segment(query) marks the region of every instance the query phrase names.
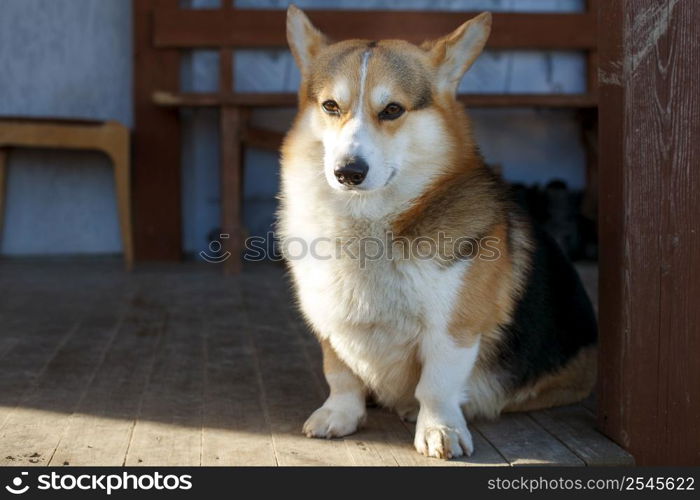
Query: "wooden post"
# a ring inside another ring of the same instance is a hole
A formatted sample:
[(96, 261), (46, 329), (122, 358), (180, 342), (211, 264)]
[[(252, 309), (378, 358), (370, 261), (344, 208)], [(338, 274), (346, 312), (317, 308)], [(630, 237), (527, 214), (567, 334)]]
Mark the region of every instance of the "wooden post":
[[(220, 161), (222, 246), (225, 253), (231, 254), (224, 262), (224, 273), (229, 274), (236, 274), (242, 270), (242, 248), (243, 240), (242, 217), (242, 207), (243, 147), (242, 142), (245, 123), (245, 113), (238, 106), (220, 106), (220, 145), (221, 156)], [(223, 47), (219, 52), (219, 92), (223, 95), (232, 95), (234, 91), (233, 65), (234, 55), (232, 47)], [(231, 3), (223, 0), (220, 9), (224, 12), (232, 8)]]
[(223, 250), (231, 254), (224, 262), (224, 271), (228, 274), (238, 273), (241, 269), (241, 255), (243, 231), (241, 222), (242, 192), (241, 132), (242, 126), (242, 112), (240, 108), (235, 106), (222, 106), (220, 110), (220, 131), (221, 171), (220, 175), (221, 183), (221, 222), (223, 238)]
[(639, 0), (633, 1), (600, 2), (600, 71), (600, 294), (601, 352), (599, 402), (599, 424), (605, 433), (629, 450), (640, 465), (700, 465), (700, 228), (700, 83), (697, 78), (700, 65), (700, 2), (692, 0)]
[(153, 10), (160, 7), (177, 8), (179, 0), (132, 0), (134, 26), (134, 89), (135, 127), (133, 141), (133, 165), (132, 186), (134, 221), (134, 250), (136, 260), (177, 260), (181, 258), (182, 248), (181, 225), (181, 131), (178, 113), (155, 105), (152, 99), (153, 89), (168, 89), (175, 92), (179, 91), (179, 54), (177, 50), (156, 49), (153, 44)]
[[(597, 141), (598, 121), (598, 114), (597, 107), (579, 109), (578, 116), (581, 126), (581, 135), (586, 157), (586, 183), (580, 208), (582, 215), (597, 222), (598, 194), (599, 190), (598, 181), (598, 145)], [(586, 61), (586, 93), (597, 101), (598, 93), (598, 56), (597, 49), (588, 50)], [(586, 0), (587, 12), (597, 20), (599, 0)]]
[(0, 148), (0, 242), (2, 241), (4, 220), (4, 213), (6, 202), (5, 200), (6, 196), (7, 162), (8, 152), (6, 148)]

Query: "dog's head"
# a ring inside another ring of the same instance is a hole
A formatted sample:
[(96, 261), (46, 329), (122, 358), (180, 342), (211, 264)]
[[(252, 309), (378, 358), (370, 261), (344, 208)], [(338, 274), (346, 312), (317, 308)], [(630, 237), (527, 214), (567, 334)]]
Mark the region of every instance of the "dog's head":
[(326, 180), (332, 188), (343, 191), (369, 192), (383, 188), (402, 176), (409, 178), (420, 172), (422, 177), (429, 175), (437, 157), (444, 157), (457, 147), (453, 128), (461, 124), (462, 109), (455, 97), (457, 87), (463, 75), (481, 52), (490, 33), (491, 14), (484, 13), (468, 21), (444, 38), (417, 46), (401, 40), (350, 40), (331, 44), (299, 8), (290, 6), (287, 17), (287, 39), (302, 75), (300, 94), (301, 112), (308, 130), (323, 146), (323, 161)]

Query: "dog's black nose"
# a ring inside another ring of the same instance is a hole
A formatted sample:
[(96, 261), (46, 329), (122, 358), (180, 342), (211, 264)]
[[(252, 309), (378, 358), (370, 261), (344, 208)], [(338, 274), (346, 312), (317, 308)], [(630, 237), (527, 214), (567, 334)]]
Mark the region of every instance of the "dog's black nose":
[(342, 184), (355, 186), (362, 183), (366, 177), (369, 167), (364, 159), (357, 157), (346, 160), (346, 162), (336, 167), (334, 173), (338, 181)]

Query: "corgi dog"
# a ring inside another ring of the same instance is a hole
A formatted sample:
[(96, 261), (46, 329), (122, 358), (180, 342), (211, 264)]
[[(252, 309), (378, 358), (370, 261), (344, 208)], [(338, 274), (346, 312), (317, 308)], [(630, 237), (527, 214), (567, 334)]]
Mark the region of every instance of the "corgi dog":
[(592, 307), (573, 267), (551, 238), (538, 229), (510, 198), (507, 186), (486, 167), (476, 147), (467, 115), (455, 96), (460, 79), (484, 48), (491, 29), (491, 15), (486, 12), (466, 22), (445, 37), (417, 46), (401, 40), (349, 40), (332, 43), (293, 5), (287, 13), (287, 39), (301, 74), (298, 114), (282, 145), (280, 210), (278, 228), (283, 253), (288, 263), (301, 310), (322, 346), (324, 374), (331, 391), (326, 401), (308, 419), (302, 429), (308, 437), (329, 438), (353, 434), (366, 417), (366, 397), (416, 423), (414, 445), (419, 454), (446, 459), (474, 452), (467, 421), (476, 417), (495, 417), (502, 412), (531, 410), (575, 402), (589, 395), (595, 379), (596, 323)]

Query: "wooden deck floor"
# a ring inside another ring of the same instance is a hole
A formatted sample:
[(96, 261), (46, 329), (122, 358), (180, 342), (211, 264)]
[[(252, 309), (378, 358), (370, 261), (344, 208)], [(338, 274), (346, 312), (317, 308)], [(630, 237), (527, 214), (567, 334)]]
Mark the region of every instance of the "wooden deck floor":
[(367, 426), (355, 435), (337, 440), (310, 440), (301, 435), (302, 422), (323, 401), (327, 391), (321, 371), (320, 350), (294, 309), (281, 268), (263, 265), (249, 266), (241, 277), (222, 277), (217, 265), (150, 266), (128, 275), (114, 262), (54, 262), (12, 261), (0, 263), (0, 464), (9, 465), (429, 465), (618, 464), (632, 461), (626, 453), (594, 430), (592, 411), (581, 405), (525, 414), (512, 414), (492, 422), (477, 422), (471, 426), (477, 452), (472, 457), (448, 462), (420, 457), (412, 448), (412, 428), (387, 411), (370, 409)]

